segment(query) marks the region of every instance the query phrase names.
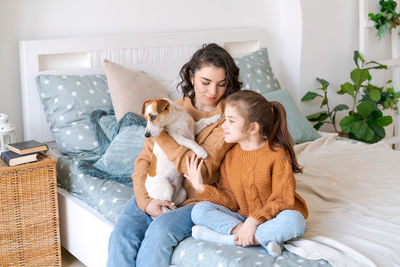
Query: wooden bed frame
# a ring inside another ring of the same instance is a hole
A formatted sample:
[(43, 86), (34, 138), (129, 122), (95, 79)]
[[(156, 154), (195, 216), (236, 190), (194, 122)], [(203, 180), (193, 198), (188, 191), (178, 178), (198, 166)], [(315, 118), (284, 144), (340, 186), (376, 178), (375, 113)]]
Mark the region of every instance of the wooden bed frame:
[[(270, 58), (275, 74), (279, 80), (278, 48), (265, 30), (261, 29), (234, 29), (230, 30), (128, 35), (120, 36), (84, 37), (61, 39), (20, 41), (20, 55), (24, 136), (24, 140), (32, 139), (43, 142), (53, 141), (40, 100), (36, 85), (36, 76), (43, 73), (64, 74), (79, 74), (104, 73), (102, 65), (103, 57), (122, 65), (132, 66), (136, 69), (143, 70), (155, 77), (172, 80), (176, 79), (181, 67), (198, 47), (204, 43), (214, 42), (223, 46), (233, 55), (242, 55), (256, 50), (261, 47), (268, 47), (270, 52)], [(62, 246), (87, 266), (105, 266), (107, 258), (108, 238), (114, 226), (94, 209), (60, 187), (58, 191)]]

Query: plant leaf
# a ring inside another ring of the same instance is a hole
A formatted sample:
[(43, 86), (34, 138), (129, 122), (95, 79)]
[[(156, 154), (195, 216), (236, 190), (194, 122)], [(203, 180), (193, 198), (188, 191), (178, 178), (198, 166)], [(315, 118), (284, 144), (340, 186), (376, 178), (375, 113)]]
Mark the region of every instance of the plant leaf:
[(351, 131), (357, 138), (362, 138), (366, 132), (366, 128), (368, 128), (367, 124), (365, 122), (361, 121), (357, 121), (352, 124)]
[(314, 99), (318, 96), (322, 97), (323, 96), (319, 94), (314, 92), (308, 91), (303, 97), (301, 100), (302, 102), (309, 101)]
[(392, 117), (390, 115), (386, 116), (380, 117), (376, 119), (375, 120), (370, 122), (370, 124), (372, 124), (378, 127), (385, 127), (391, 124), (393, 121)]
[(370, 89), (368, 92), (370, 98), (376, 102), (378, 102), (381, 98), (381, 94), (379, 90), (375, 89)]
[(358, 55), (358, 56), (362, 63), (366, 62), (365, 61), (365, 60), (361, 54), (360, 52)]
[(371, 141), (371, 143), (375, 143), (381, 140), (386, 136), (385, 131), (385, 129), (381, 127), (373, 126), (375, 125), (370, 125), (370, 127), (374, 132), (374, 137)]
[(322, 87), (322, 88), (319, 89), (323, 89), (321, 90), (326, 91), (327, 87), (329, 86), (329, 82), (321, 78), (315, 78), (321, 83)]
[(363, 82), (367, 80), (369, 75), (369, 71), (366, 69), (355, 69), (351, 72), (350, 76), (353, 82), (354, 82), (354, 86), (355, 88), (359, 88), (362, 84)]
[(380, 93), (383, 89), (383, 87), (379, 87), (374, 85), (370, 83), (365, 86), (365, 87), (368, 91), (374, 89), (379, 91)]
[(325, 111), (321, 111), (323, 112), (320, 112), (307, 116), (307, 119), (312, 122), (318, 121), (322, 121), (329, 117), (327, 112)]
[(350, 108), (346, 105), (344, 104), (340, 104), (336, 106), (333, 110), (333, 112), (344, 110), (348, 109)]
[(375, 14), (371, 13), (368, 14), (368, 15), (371, 20), (375, 22), (376, 22), (376, 18)]
[(373, 131), (366, 122), (360, 121), (353, 123), (352, 128), (352, 133), (355, 135), (356, 139), (362, 141), (370, 143), (374, 136), (374, 132)]
[(328, 104), (328, 99), (326, 95), (325, 95), (322, 102), (321, 103), (320, 107), (322, 108), (323, 106)]
[(373, 111), (367, 118), (369, 121), (373, 121), (379, 118), (383, 117), (383, 115), (382, 111), (377, 108), (376, 107)]
[(367, 126), (366, 131), (363, 137), (362, 136), (363, 140), (364, 140), (369, 143), (372, 141), (375, 135), (373, 130), (370, 128), (368, 124), (366, 124)]
[(313, 126), (316, 130), (317, 130), (321, 129), (319, 128), (326, 122), (319, 122), (317, 123)]
[(341, 85), (341, 90), (337, 92), (338, 94), (342, 95), (346, 93), (350, 95), (354, 98), (355, 97), (354, 92), (354, 87), (351, 83), (347, 82)]
[(358, 103), (357, 108), (358, 113), (361, 117), (365, 118), (373, 112), (376, 108), (376, 107), (373, 103), (369, 102), (363, 102), (359, 104)]
[[(355, 50), (354, 53), (353, 59), (357, 67), (360, 68), (358, 63), (359, 55), (359, 51)], [(371, 18), (371, 15), (373, 15), (371, 12), (369, 15)]]
[(354, 123), (361, 120), (356, 116), (351, 115), (344, 117), (340, 122), (340, 126), (343, 132), (350, 133), (352, 128), (353, 123)]
[(377, 65), (373, 67), (369, 67), (366, 69), (387, 69), (387, 66), (375, 61), (370, 61), (366, 63), (366, 65), (371, 64), (375, 64)]

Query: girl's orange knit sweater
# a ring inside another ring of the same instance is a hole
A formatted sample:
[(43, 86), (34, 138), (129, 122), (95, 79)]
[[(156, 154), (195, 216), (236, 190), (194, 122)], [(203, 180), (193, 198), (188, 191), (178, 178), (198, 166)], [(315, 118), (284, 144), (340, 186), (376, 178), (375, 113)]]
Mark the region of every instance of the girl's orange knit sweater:
[(246, 218), (250, 216), (258, 220), (260, 224), (277, 216), (282, 211), (287, 209), (292, 210), (298, 210), (306, 219), (308, 216), (308, 210), (305, 201), (300, 195), (295, 192), (296, 187), (296, 183), (292, 168), (284, 151), (282, 148), (275, 148), (275, 151), (270, 149), (267, 141), (264, 146), (256, 150), (248, 151), (242, 150), (239, 143), (227, 153), (221, 167), (221, 176), (217, 187), (206, 185), (204, 191), (198, 194), (199, 199), (209, 201), (224, 206)]

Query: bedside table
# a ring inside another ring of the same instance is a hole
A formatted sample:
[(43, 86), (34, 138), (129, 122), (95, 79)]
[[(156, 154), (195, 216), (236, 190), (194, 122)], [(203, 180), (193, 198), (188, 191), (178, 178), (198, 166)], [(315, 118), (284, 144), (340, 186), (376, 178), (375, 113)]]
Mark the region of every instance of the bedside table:
[(0, 160), (0, 266), (61, 266), (61, 256), (57, 194), (56, 167), (56, 159), (44, 154), (39, 154), (40, 161), (10, 167)]

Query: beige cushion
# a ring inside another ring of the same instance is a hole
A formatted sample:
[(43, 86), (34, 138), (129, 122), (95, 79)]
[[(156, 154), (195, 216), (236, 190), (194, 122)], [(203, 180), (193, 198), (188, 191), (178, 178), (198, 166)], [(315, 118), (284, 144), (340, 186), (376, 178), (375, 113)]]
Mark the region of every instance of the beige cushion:
[(142, 104), (145, 100), (155, 98), (163, 98), (168, 97), (168, 93), (161, 83), (155, 79), (150, 77), (142, 72), (129, 69), (105, 59), (104, 60), (104, 65), (109, 89), (116, 118), (119, 120), (128, 112), (132, 112), (141, 115), (142, 109)]

